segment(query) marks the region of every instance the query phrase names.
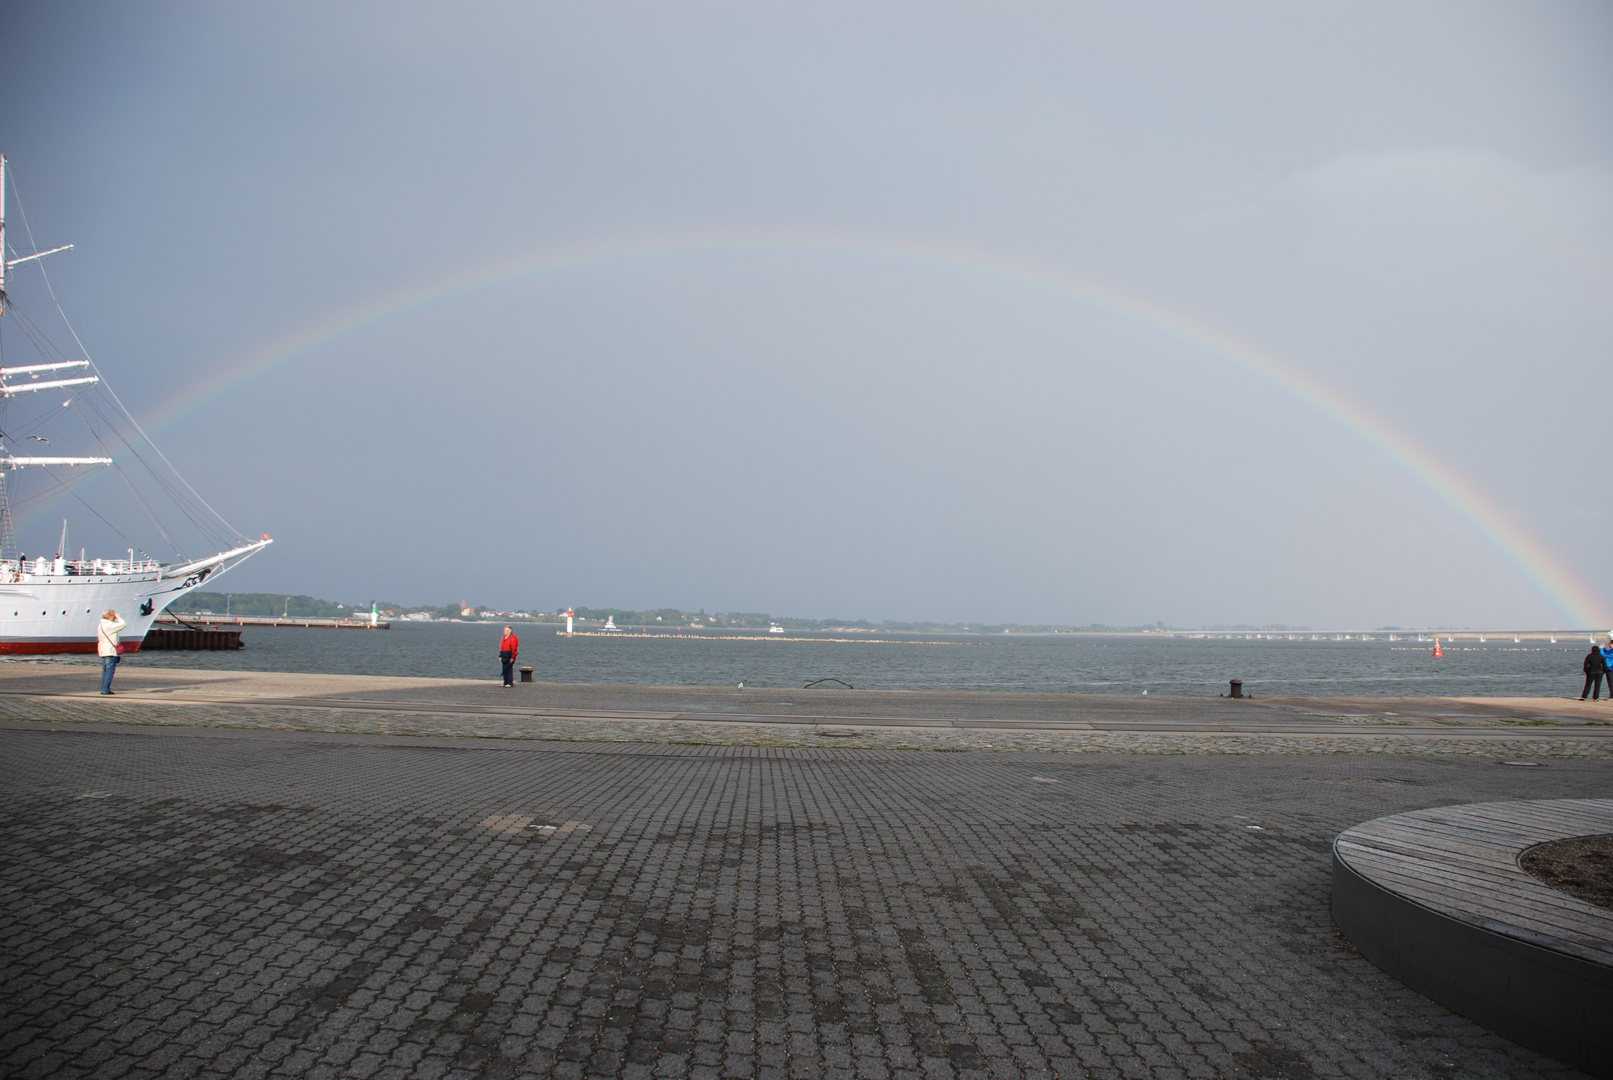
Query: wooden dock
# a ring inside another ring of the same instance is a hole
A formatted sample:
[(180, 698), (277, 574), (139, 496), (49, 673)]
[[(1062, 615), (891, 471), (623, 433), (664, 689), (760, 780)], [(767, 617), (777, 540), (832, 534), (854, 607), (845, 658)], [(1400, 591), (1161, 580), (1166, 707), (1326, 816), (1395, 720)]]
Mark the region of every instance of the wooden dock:
[(280, 627), (346, 629), (390, 629), (390, 622), (383, 620), (373, 623), (368, 619), (336, 619), (293, 617), (269, 617), (202, 615), (181, 615), (165, 612), (154, 619), (155, 623), (199, 628)]
[(1613, 798), (1489, 803), (1429, 809), (1372, 820), (1342, 833), (1334, 842), (1333, 909), (1336, 922), (1363, 955), (1416, 990), (1508, 1038), (1571, 1063), (1597, 1076), (1613, 1075), (1613, 912), (1541, 883), (1520, 868), (1520, 856), (1533, 846), (1557, 840), (1613, 833)]
[(139, 651), (224, 651), (240, 649), (242, 645), (240, 629), (218, 629), (214, 628), (194, 629), (186, 627), (154, 626), (149, 629), (139, 645)]

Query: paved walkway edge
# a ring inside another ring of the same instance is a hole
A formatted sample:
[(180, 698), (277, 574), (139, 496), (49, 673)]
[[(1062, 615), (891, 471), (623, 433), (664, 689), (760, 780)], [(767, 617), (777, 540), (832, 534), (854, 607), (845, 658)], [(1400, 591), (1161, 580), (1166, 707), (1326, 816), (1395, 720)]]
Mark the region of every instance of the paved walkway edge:
[(1613, 1075), (1613, 967), (1574, 957), (1444, 915), (1371, 881), (1343, 861), (1336, 840), (1333, 847), (1332, 910), (1336, 924), (1365, 957), (1412, 989), (1508, 1039), (1561, 1060), (1599, 1078)]

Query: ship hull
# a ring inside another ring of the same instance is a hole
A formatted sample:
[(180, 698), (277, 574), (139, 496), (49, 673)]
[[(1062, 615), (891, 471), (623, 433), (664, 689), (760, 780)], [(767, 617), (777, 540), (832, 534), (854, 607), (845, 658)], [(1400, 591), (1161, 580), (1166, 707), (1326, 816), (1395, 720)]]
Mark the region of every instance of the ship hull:
[(127, 624), (120, 636), (126, 653), (137, 652), (146, 633), (157, 616), (175, 600), (198, 586), (206, 574), (164, 579), (159, 571), (125, 574), (21, 575), (19, 580), (0, 583), (0, 655), (51, 655), (98, 652), (98, 627), (103, 610), (114, 609)]
[[(83, 641), (11, 640), (0, 639), (0, 656), (15, 655), (93, 654), (98, 652), (98, 641), (94, 639)], [(123, 640), (124, 652), (128, 654), (140, 651), (141, 642), (133, 640)]]

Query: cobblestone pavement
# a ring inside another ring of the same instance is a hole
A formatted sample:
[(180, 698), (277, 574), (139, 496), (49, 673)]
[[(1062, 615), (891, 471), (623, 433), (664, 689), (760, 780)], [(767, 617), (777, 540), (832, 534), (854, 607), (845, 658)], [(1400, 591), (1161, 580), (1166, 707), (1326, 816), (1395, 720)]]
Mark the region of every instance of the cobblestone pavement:
[(1522, 1077), (1573, 1074), (1406, 991), (1337, 937), (1328, 914), (1330, 837), (1361, 820), (1422, 806), (1502, 798), (1607, 795), (1613, 766), (1579, 759), (1515, 769), (1481, 757), (968, 753), (452, 740), (142, 728), (95, 732), (41, 726), (0, 728), (0, 942), (0, 1071), (12, 1078), (94, 1076), (584, 1077), (929, 1080), (1035, 1077)]

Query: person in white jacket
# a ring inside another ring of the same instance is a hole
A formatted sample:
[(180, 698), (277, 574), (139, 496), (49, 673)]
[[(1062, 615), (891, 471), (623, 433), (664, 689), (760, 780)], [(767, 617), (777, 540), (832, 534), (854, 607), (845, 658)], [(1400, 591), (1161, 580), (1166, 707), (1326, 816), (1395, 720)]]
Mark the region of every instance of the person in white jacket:
[(121, 649), (120, 633), (128, 626), (113, 609), (106, 609), (98, 625), (98, 653), (102, 661), (102, 678), (100, 694), (113, 695), (111, 686), (116, 667), (120, 659)]

